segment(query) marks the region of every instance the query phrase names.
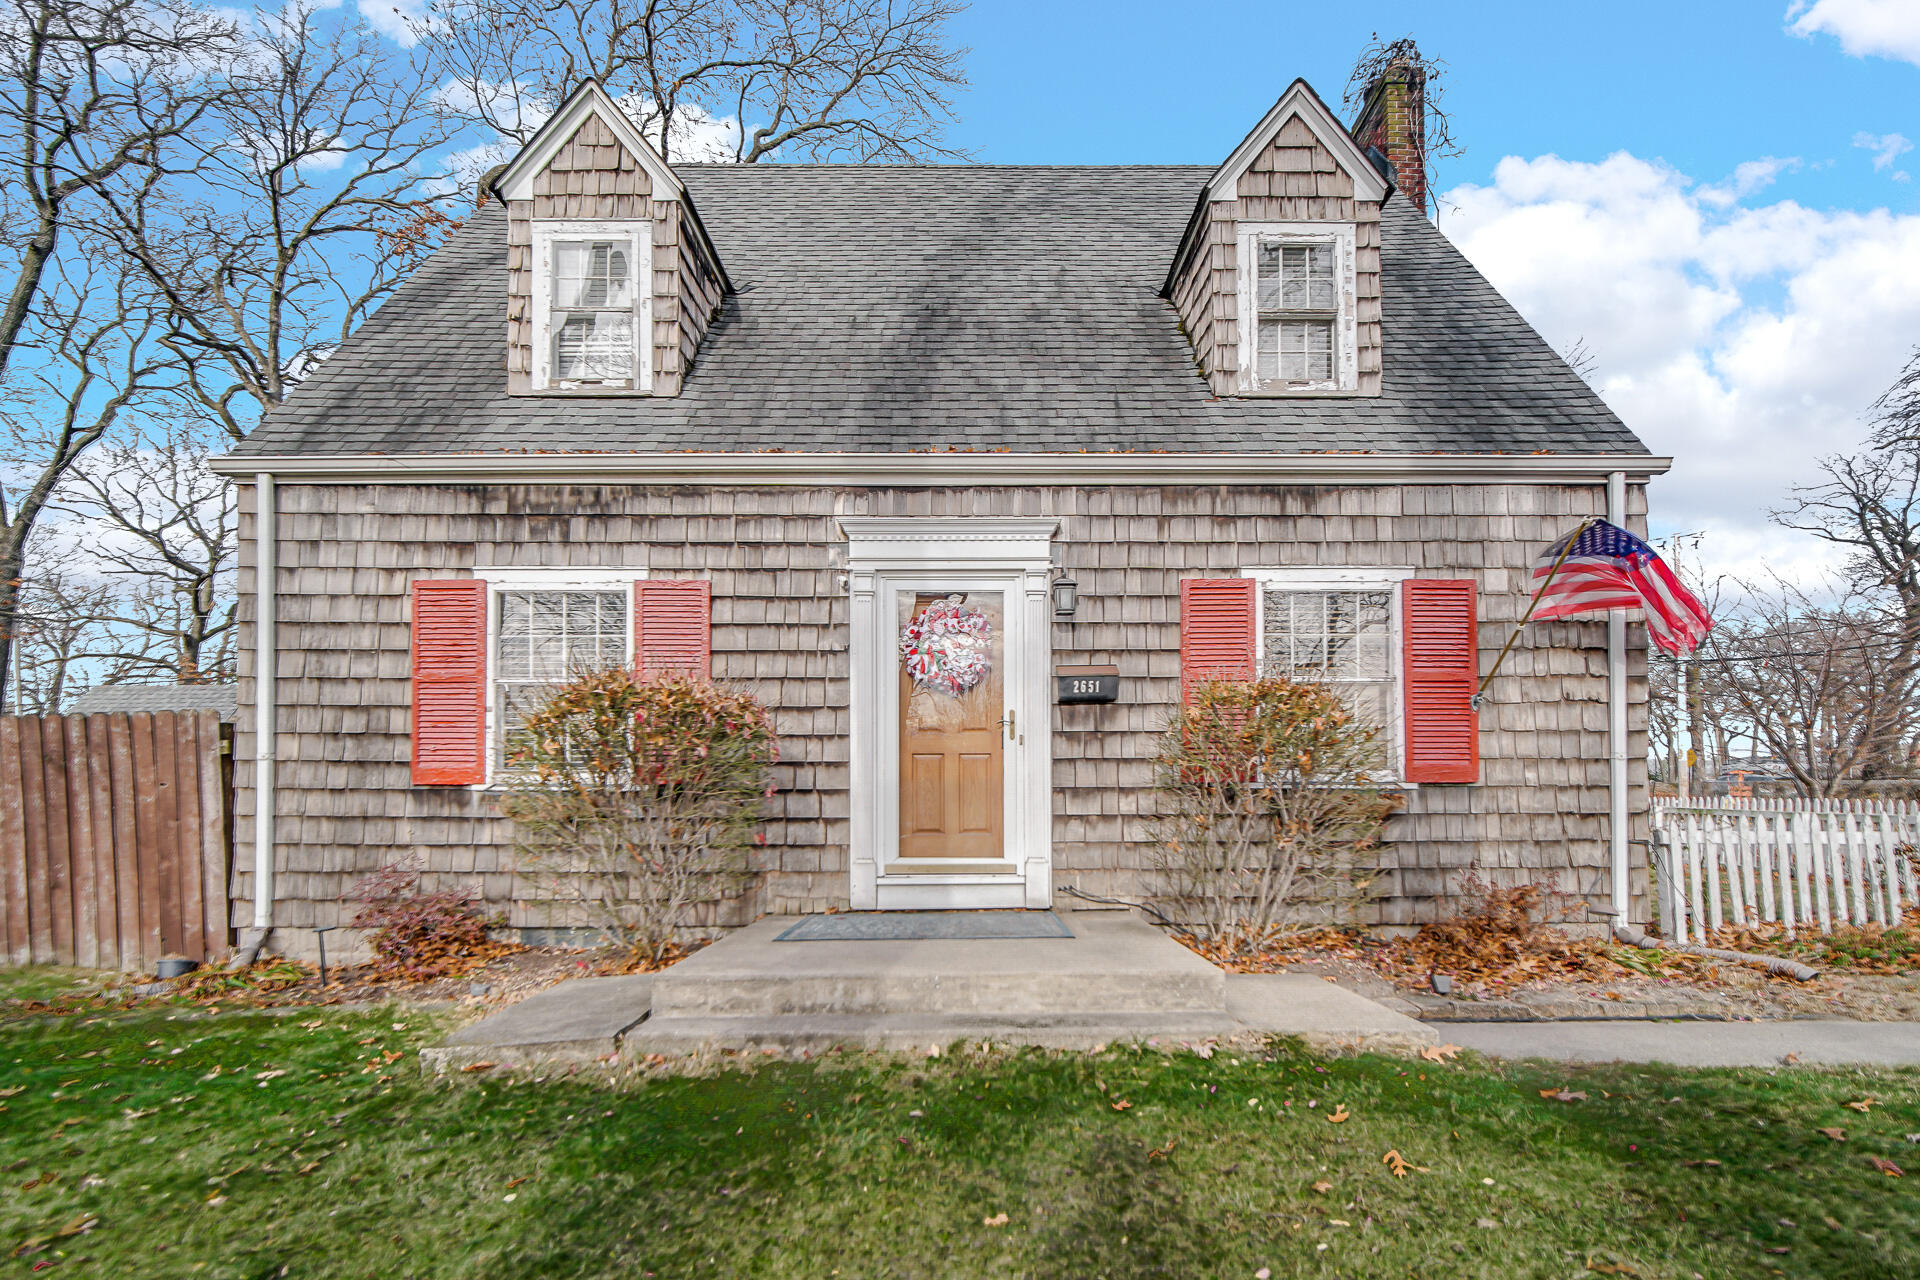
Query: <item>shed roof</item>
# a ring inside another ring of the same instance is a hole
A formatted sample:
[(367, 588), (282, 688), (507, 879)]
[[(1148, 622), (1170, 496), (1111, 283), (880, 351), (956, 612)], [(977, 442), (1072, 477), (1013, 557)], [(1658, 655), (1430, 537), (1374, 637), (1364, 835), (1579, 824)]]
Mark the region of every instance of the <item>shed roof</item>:
[(70, 707), (71, 714), (214, 710), (223, 722), (232, 722), (237, 718), (238, 702), (237, 686), (230, 684), (162, 685), (108, 684), (89, 689), (76, 697)]
[(1210, 167), (1098, 167), (678, 165), (735, 284), (678, 397), (520, 397), (506, 394), (507, 219), (498, 205), (481, 210), (235, 451), (237, 456), (579, 452), (905, 452), (951, 449), (1033, 452), (1310, 453), (1314, 452), (1646, 454), (1642, 443), (1431, 223), (1402, 200), (1389, 198), (1382, 212), (1384, 392), (1375, 398), (1215, 398), (1201, 377), (1174, 308), (1158, 291)]

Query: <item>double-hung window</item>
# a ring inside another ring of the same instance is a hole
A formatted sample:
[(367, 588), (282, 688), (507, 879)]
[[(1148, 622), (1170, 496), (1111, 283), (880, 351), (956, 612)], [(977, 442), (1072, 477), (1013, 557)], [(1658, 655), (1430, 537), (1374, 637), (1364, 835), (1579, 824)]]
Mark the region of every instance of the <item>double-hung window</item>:
[(1395, 570), (1305, 571), (1276, 569), (1246, 571), (1257, 581), (1256, 652), (1260, 674), (1325, 684), (1341, 695), (1356, 716), (1379, 731), (1378, 743), (1386, 777), (1398, 776), (1402, 754), (1398, 583), (1412, 572)]
[(646, 224), (535, 222), (534, 227), (534, 297), (535, 386), (555, 390), (645, 389), (650, 383), (649, 330), (651, 275), (650, 230)]
[(1355, 344), (1352, 228), (1342, 225), (1287, 224), (1242, 227), (1240, 238), (1241, 274), (1240, 285), (1243, 338), (1242, 381), (1244, 389), (1269, 392), (1353, 390), (1357, 385)]
[(634, 570), (492, 570), (482, 571), (490, 587), (488, 746), (494, 776), (506, 768), (525, 717), (567, 679), (589, 671), (630, 664), (632, 657), (633, 580), (642, 574)]

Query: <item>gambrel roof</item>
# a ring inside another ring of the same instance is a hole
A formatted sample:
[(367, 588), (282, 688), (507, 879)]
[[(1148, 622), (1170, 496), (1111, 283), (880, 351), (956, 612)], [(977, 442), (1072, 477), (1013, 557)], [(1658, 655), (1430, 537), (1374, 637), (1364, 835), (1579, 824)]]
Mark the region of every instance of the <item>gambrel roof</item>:
[(1645, 454), (1644, 446), (1430, 222), (1391, 196), (1382, 210), (1383, 394), (1373, 397), (1216, 399), (1199, 373), (1173, 307), (1159, 292), (1198, 195), (1218, 171), (1211, 167), (1100, 167), (676, 165), (734, 284), (678, 397), (554, 398), (506, 394), (506, 213), (490, 204), (424, 265), (235, 452), (241, 457), (443, 453), (739, 451), (895, 452), (953, 449), (1059, 452), (1305, 453), (1313, 452)]

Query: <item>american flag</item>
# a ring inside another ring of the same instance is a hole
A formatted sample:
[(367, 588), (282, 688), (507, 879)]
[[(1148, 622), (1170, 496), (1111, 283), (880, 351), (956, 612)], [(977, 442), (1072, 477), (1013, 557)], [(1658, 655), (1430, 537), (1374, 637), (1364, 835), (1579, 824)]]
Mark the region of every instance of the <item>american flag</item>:
[(1531, 617), (1542, 620), (1619, 608), (1643, 608), (1652, 641), (1668, 654), (1691, 653), (1714, 623), (1705, 608), (1649, 546), (1630, 533), (1605, 520), (1595, 520), (1549, 546), (1535, 562), (1533, 573), (1537, 603)]

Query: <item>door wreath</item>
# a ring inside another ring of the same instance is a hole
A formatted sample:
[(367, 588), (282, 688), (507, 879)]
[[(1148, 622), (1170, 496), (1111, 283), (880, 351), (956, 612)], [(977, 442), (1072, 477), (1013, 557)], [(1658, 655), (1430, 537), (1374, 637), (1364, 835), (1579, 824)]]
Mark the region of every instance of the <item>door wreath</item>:
[(981, 610), (968, 608), (957, 594), (932, 602), (916, 617), (903, 626), (900, 637), (900, 651), (907, 673), (921, 686), (956, 698), (980, 683), (990, 671), (989, 646), (992, 622)]

